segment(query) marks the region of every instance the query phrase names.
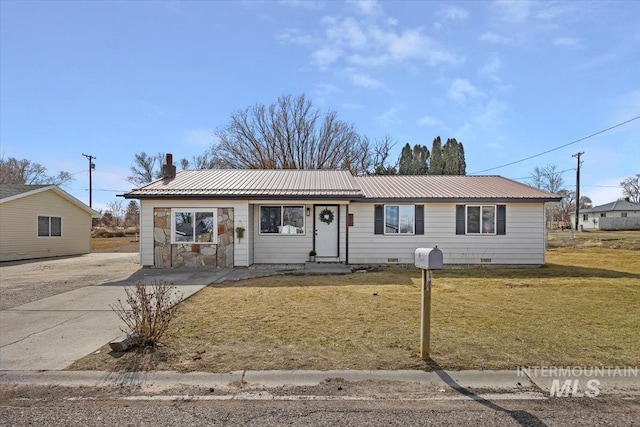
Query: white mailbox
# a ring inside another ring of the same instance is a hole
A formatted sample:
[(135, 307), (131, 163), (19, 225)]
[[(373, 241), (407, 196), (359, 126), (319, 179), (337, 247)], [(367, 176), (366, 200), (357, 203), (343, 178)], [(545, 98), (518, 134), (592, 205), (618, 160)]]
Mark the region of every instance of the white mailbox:
[(415, 266), (419, 268), (428, 270), (437, 269), (443, 269), (443, 253), (436, 246), (433, 248), (417, 248), (415, 251)]

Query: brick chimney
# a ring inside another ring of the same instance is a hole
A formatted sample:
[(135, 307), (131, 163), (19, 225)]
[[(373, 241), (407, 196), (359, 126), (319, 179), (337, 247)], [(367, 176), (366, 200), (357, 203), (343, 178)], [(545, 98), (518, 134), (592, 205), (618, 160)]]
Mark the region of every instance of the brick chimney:
[(162, 178), (165, 179), (171, 179), (175, 178), (176, 174), (176, 167), (173, 163), (173, 157), (171, 153), (167, 153), (166, 156), (166, 164), (162, 165)]

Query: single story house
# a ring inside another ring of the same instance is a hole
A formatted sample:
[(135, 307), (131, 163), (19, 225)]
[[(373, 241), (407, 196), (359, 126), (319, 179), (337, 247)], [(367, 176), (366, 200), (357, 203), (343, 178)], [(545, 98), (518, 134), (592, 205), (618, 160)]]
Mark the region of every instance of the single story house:
[[(578, 230), (598, 229), (605, 230), (627, 230), (640, 229), (640, 204), (624, 200), (618, 200), (613, 202), (593, 207), (580, 210), (579, 215)], [(575, 224), (575, 212), (572, 216), (572, 224)]]
[(124, 194), (124, 198), (140, 200), (141, 215), (140, 246), (141, 265), (160, 267), (245, 267), (255, 264), (305, 263), (313, 249), (318, 262), (337, 262), (354, 265), (367, 264), (413, 264), (415, 248), (437, 246), (443, 251), (445, 264), (542, 265), (545, 260), (545, 202), (561, 200), (558, 196), (499, 176), (380, 176), (354, 177), (348, 171), (310, 170), (196, 170), (175, 172), (175, 165), (164, 165), (164, 178)]
[(36, 185), (2, 184), (0, 188), (0, 261), (6, 261), (82, 254), (89, 253), (91, 249), (91, 232), (92, 218), (99, 217), (98, 213), (55, 185)]

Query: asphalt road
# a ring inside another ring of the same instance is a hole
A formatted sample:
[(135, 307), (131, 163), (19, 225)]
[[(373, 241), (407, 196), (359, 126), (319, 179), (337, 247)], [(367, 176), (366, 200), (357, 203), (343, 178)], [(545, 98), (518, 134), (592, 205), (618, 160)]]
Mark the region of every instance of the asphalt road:
[(331, 426), (335, 425), (346, 426), (448, 426), (453, 425), (476, 426), (544, 426), (551, 425), (574, 426), (597, 425), (637, 426), (640, 418), (640, 405), (637, 400), (571, 399), (557, 399), (541, 401), (513, 400), (495, 400), (488, 402), (449, 400), (408, 400), (336, 400), (274, 401), (238, 400), (225, 401), (207, 400), (190, 400), (184, 397), (168, 400), (125, 400), (127, 396), (98, 398), (89, 390), (71, 395), (52, 389), (45, 395), (36, 393), (30, 397), (23, 392), (4, 390), (0, 411), (0, 425), (100, 426), (107, 425), (132, 426), (146, 425), (161, 426)]

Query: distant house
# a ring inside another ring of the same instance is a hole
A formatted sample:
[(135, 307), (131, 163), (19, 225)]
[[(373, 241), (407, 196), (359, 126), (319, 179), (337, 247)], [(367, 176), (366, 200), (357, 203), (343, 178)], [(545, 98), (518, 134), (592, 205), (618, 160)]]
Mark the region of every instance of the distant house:
[(18, 260), (89, 253), (91, 248), (91, 222), (93, 217), (99, 217), (98, 213), (56, 186), (52, 185), (23, 185), (1, 184), (0, 189), (0, 261)]
[(545, 202), (561, 200), (558, 196), (499, 176), (387, 176), (355, 177), (346, 171), (308, 170), (206, 170), (173, 172), (169, 169), (164, 178), (125, 194), (124, 198), (141, 200), (141, 264), (145, 266), (168, 267), (245, 267), (254, 264), (283, 263), (302, 263), (308, 260), (310, 251), (314, 249), (318, 261), (352, 264), (413, 264), (415, 248), (438, 246), (443, 252), (447, 264), (542, 265), (545, 257)]
[[(627, 230), (640, 229), (640, 204), (631, 202), (626, 200), (618, 200), (613, 202), (602, 205), (580, 210), (579, 217), (578, 229), (585, 230), (591, 229), (612, 230)], [(572, 216), (572, 224), (575, 224), (575, 212)]]

